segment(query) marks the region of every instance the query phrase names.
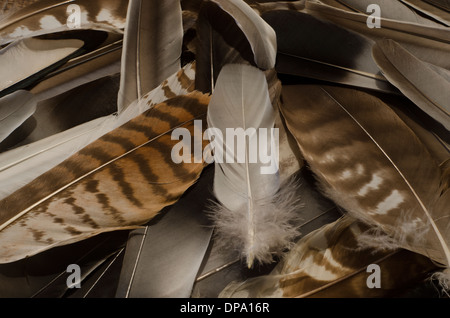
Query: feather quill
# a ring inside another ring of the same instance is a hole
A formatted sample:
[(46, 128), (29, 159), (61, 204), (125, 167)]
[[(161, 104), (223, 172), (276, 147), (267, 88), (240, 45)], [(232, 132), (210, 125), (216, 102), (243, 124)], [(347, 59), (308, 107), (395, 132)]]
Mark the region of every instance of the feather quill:
[(203, 92), (213, 92), (216, 80), (223, 66), (232, 63), (244, 63), (251, 64), (265, 70), (273, 69), (276, 61), (276, 36), (274, 30), (247, 4), (241, 0), (226, 1), (222, 0), (211, 0), (204, 3), (199, 14), (197, 25), (198, 45), (196, 56), (197, 65), (196, 88)]
[(113, 114), (99, 118), (55, 135), (21, 147), (0, 154), (0, 199), (4, 198), (62, 162), (98, 138), (120, 126), (159, 103), (179, 95), (184, 95), (193, 91), (195, 72), (195, 64), (188, 64), (181, 70), (167, 79), (158, 87), (144, 96), (140, 101), (136, 101), (120, 115)]
[(33, 94), (29, 93), (30, 92), (20, 90), (15, 92), (0, 99), (0, 143), (14, 131), (18, 127), (31, 116), (32, 116), (36, 109), (36, 101), (34, 98)]
[[(237, 297), (260, 298), (264, 297), (305, 298), (362, 298), (385, 297), (402, 297), (411, 288), (427, 279), (432, 271), (436, 270), (436, 266), (428, 259), (421, 255), (402, 250), (394, 251), (378, 251), (371, 249), (360, 249), (358, 242), (359, 236), (367, 230), (367, 226), (356, 221), (347, 215), (338, 220), (319, 228), (300, 239), (286, 256), (274, 269), (270, 274), (249, 279), (243, 282), (232, 282), (221, 292), (220, 297)], [(368, 288), (367, 281), (369, 276), (368, 269), (372, 263), (381, 267), (380, 288)]]
[(0, 263), (12, 262), (36, 254), (54, 247), (76, 242), (106, 232), (136, 228), (148, 222), (163, 208), (176, 202), (183, 193), (196, 181), (204, 167), (204, 162), (180, 165), (174, 164), (170, 155), (171, 149), (175, 144), (170, 135), (173, 129), (184, 126), (193, 136), (194, 120), (205, 120), (209, 97), (194, 91), (190, 95), (176, 97), (156, 106), (95, 141), (70, 158), (17, 191), (0, 202), (0, 240), (2, 246), (0, 250)]
[[(251, 150), (250, 144), (257, 146), (258, 132), (262, 127), (270, 131), (274, 126), (274, 111), (269, 98), (265, 74), (251, 66), (229, 64), (222, 69), (208, 111), (208, 127), (221, 131), (224, 136), (227, 129), (242, 129), (249, 132), (249, 141), (240, 146), (230, 146), (230, 141), (226, 141), (219, 135), (214, 135), (213, 142), (215, 162), (214, 193), (219, 202), (211, 214), (217, 227), (218, 241), (227, 247), (238, 252), (246, 261), (249, 268), (256, 261), (263, 263), (270, 262), (275, 254), (279, 253), (289, 245), (289, 241), (295, 233), (295, 227), (290, 223), (294, 217), (296, 198), (288, 192), (292, 189), (286, 186), (280, 193), (278, 167), (263, 175), (262, 168), (270, 168), (259, 159), (254, 161), (250, 159), (253, 154), (257, 154), (256, 149)], [(269, 139), (266, 134), (266, 143), (259, 143), (259, 152), (269, 156), (277, 161), (277, 142), (273, 134)]]
[(167, 77), (181, 69), (180, 59), (183, 39), (183, 27), (180, 1), (172, 0), (168, 1), (146, 0), (130, 0), (128, 9), (124, 40), (124, 49), (122, 53), (121, 82), (118, 98), (118, 109), (120, 113), (133, 102), (162, 83)]
[(0, 20), (0, 45), (4, 45), (20, 39), (28, 38), (46, 34), (72, 30), (67, 22), (69, 18), (68, 6), (72, 4), (79, 5), (81, 13), (80, 22), (80, 29), (93, 29), (119, 33), (123, 33), (126, 17), (128, 0), (41, 0), (35, 2), (16, 11)]
[(373, 49), (373, 53), (374, 59), (382, 71), (386, 78), (402, 92), (406, 96), (425, 112), (441, 124), (448, 130), (450, 130), (450, 72), (445, 70), (436, 71), (436, 67), (431, 66), (419, 60), (393, 40), (384, 40), (376, 43)]
[(371, 55), (372, 41), (356, 33), (348, 31), (333, 24), (319, 20), (312, 16), (301, 12), (291, 11), (270, 11), (262, 15), (263, 19), (275, 29), (277, 36), (278, 55), (276, 68), (279, 73), (305, 77), (389, 92), (396, 91), (381, 74)]
[(335, 202), (357, 218), (378, 227), (388, 235), (378, 240), (381, 246), (389, 245), (401, 247), (426, 256), (447, 268), (450, 263), (450, 257), (448, 229), (448, 211), (450, 192), (446, 191), (442, 194), (440, 190), (441, 172), (437, 163), (426, 148), (403, 121), (384, 103), (370, 95), (355, 90), (333, 87), (301, 85), (284, 87), (282, 113), (304, 156), (320, 181), (323, 189)]

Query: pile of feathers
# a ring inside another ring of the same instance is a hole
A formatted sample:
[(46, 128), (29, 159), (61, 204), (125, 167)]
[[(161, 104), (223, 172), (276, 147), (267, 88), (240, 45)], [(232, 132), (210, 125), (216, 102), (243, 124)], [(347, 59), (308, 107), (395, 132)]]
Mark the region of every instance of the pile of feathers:
[(210, 298), (223, 297), (255, 298), (358, 297), (449, 297), (450, 287), (450, 3), (445, 0), (311, 0), (289, 1), (227, 0), (32, 0), (26, 1), (0, 0), (0, 297)]

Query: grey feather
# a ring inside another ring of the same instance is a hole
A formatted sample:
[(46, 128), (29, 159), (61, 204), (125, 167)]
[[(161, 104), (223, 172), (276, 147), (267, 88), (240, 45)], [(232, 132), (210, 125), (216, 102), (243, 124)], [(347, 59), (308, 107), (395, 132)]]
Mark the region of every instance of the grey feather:
[(128, 9), (124, 40), (124, 49), (122, 53), (121, 80), (120, 89), (118, 97), (118, 109), (120, 113), (134, 101), (138, 99), (159, 85), (167, 78), (181, 68), (180, 60), (183, 38), (183, 27), (180, 1), (174, 0), (167, 1), (147, 0), (130, 0)]
[(448, 130), (450, 129), (450, 82), (448, 72), (443, 70), (437, 72), (435, 67), (431, 67), (418, 59), (393, 40), (385, 40), (379, 42), (374, 46), (373, 51), (374, 59), (392, 84), (399, 88), (399, 90), (425, 112), (441, 124)]
[(33, 96), (30, 92), (20, 90), (15, 92), (0, 99), (0, 143), (6, 138), (18, 127), (31, 116), (35, 112), (37, 103)]
[(343, 29), (336, 25), (318, 19), (308, 14), (292, 11), (271, 11), (261, 15), (277, 32), (278, 54), (276, 69), (280, 73), (305, 77), (389, 92), (394, 92), (395, 90), (382, 75), (371, 56), (372, 41), (356, 33)]

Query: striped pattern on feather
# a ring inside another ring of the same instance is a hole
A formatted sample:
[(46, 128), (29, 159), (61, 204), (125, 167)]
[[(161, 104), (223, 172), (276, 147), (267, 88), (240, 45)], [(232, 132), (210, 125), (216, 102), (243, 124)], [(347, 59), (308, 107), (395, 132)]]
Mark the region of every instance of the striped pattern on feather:
[[(112, 115), (100, 118), (47, 138), (38, 141), (28, 145), (0, 154), (0, 200), (11, 194), (45, 172), (49, 170), (99, 137), (123, 124), (154, 106), (178, 95), (184, 95), (192, 92), (194, 88), (195, 68), (195, 62), (187, 65), (175, 74), (171, 76), (158, 87), (147, 94), (140, 100), (136, 100), (132, 107), (128, 107), (123, 113), (118, 116)], [(46, 157), (50, 151), (52, 155), (51, 161)]]
[[(360, 249), (358, 239), (361, 234), (368, 230), (367, 226), (355, 220), (347, 215), (310, 233), (297, 242), (287, 255), (274, 269), (269, 275), (249, 279), (243, 283), (232, 282), (222, 291), (221, 297), (283, 297), (290, 298), (294, 297), (303, 298), (387, 297), (393, 295), (414, 284), (423, 281), (437, 267), (427, 257), (404, 250), (388, 251), (379, 251), (372, 249)], [(369, 289), (366, 282), (369, 275), (366, 270), (370, 264), (380, 265), (381, 274), (381, 288)]]
[(184, 96), (179, 96), (160, 104), (97, 140), (73, 156), (0, 202), (0, 239), (3, 243), (0, 249), (0, 263), (10, 262), (39, 252), (49, 248), (81, 240), (103, 232), (133, 227), (144, 224), (156, 215), (163, 207), (173, 204), (197, 179), (204, 167), (204, 163), (174, 164), (171, 158), (171, 149), (178, 141), (171, 141), (171, 131), (177, 127), (185, 127), (194, 135), (194, 119), (205, 120), (209, 96), (194, 92)]
[(72, 4), (79, 5), (81, 13), (80, 27), (83, 29), (97, 29), (122, 33), (125, 26), (126, 16), (127, 12), (128, 0), (39, 0), (22, 7), (18, 10), (10, 10), (12, 14), (5, 14), (3, 20), (0, 16), (0, 44), (5, 44), (22, 38), (63, 31), (70, 31), (67, 22), (70, 14), (67, 13), (68, 6)]

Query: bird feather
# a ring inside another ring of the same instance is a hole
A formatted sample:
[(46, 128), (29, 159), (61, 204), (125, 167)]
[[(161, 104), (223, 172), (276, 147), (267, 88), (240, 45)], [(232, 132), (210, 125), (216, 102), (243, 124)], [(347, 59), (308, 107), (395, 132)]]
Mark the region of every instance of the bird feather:
[(4, 45), (20, 39), (35, 37), (41, 35), (65, 31), (71, 31), (68, 21), (70, 12), (67, 12), (69, 5), (74, 4), (79, 5), (81, 13), (80, 24), (80, 29), (93, 29), (119, 33), (123, 33), (126, 19), (128, 0), (41, 0), (32, 3), (16, 11), (0, 20), (0, 45)]
[(449, 4), (448, 0), (423, 0), (426, 2), (434, 5), (435, 6), (447, 11), (450, 12), (450, 2)]
[(195, 64), (188, 64), (181, 70), (167, 79), (158, 87), (145, 95), (140, 101), (136, 101), (120, 115), (113, 114), (99, 118), (30, 144), (0, 154), (0, 199), (4, 198), (62, 162), (98, 138), (120, 126), (159, 103), (179, 95), (183, 95), (193, 91), (195, 72)]
[(0, 151), (8, 150), (32, 143), (57, 134), (85, 123), (102, 117), (111, 115), (117, 111), (117, 103), (116, 99), (119, 83), (119, 75), (110, 77), (106, 77), (80, 86), (52, 98), (38, 102), (35, 113), (4, 141), (0, 145)]
[(170, 155), (170, 150), (175, 144), (170, 135), (173, 129), (183, 126), (193, 134), (195, 120), (205, 120), (209, 97), (195, 91), (188, 95), (176, 97), (159, 104), (95, 141), (70, 158), (17, 191), (0, 202), (0, 240), (2, 247), (0, 251), (0, 263), (8, 263), (36, 254), (54, 247), (73, 243), (106, 232), (136, 228), (144, 224), (157, 215), (161, 209), (176, 202), (183, 193), (196, 181), (203, 169), (205, 162), (180, 165), (174, 163)]
[[(193, 293), (194, 297), (209, 298), (214, 298), (218, 297), (221, 291), (232, 281), (243, 281), (248, 278), (248, 274), (240, 260), (235, 254), (224, 254), (217, 242), (214, 239), (211, 243), (211, 247), (202, 269), (197, 278)], [(300, 185), (295, 190), (296, 196), (301, 198), (302, 203), (296, 212), (301, 220), (298, 225), (299, 237), (304, 236), (322, 226), (333, 222), (343, 216), (334, 203), (322, 195), (316, 188), (314, 179), (311, 174), (310, 170), (303, 166), (302, 169), (291, 176)], [(274, 263), (263, 267), (259, 267), (255, 273), (259, 275), (270, 272), (276, 264)], [(288, 253), (284, 258), (289, 255)]]
[(373, 57), (385, 76), (395, 86), (406, 96), (425, 112), (441, 124), (448, 130), (450, 130), (450, 75), (445, 76), (445, 69), (439, 73), (433, 68), (418, 59), (393, 40), (384, 40), (376, 43), (373, 49)]
[(69, 277), (74, 272), (68, 271), (68, 266), (72, 264), (76, 264), (80, 266), (80, 283), (83, 289), (90, 279), (91, 274), (96, 271), (99, 266), (109, 259), (110, 255), (114, 253), (125, 245), (128, 235), (128, 231), (116, 231), (118, 232), (105, 233), (95, 237), (80, 242), (46, 251), (40, 254), (15, 262), (7, 264), (0, 264), (0, 298), (60, 298), (65, 297), (72, 292), (67, 282)]
[(61, 65), (61, 61), (68, 60), (78, 51), (83, 47), (83, 42), (77, 39), (57, 40), (43, 40), (31, 38), (16, 42), (8, 46), (0, 51), (0, 62), (2, 65), (2, 72), (0, 80), (0, 94), (3, 95), (10, 93), (7, 89), (22, 82), (32, 75), (46, 70), (48, 72)]
[(441, 173), (438, 163), (406, 124), (382, 101), (366, 93), (344, 88), (304, 85), (284, 86), (282, 112), (290, 130), (295, 137), (302, 153), (322, 184), (322, 189), (338, 204), (356, 218), (380, 228), (387, 236), (379, 240), (381, 246), (388, 245), (401, 247), (426, 256), (447, 268), (450, 263), (448, 221), (449, 191), (440, 193)]
[(36, 108), (36, 101), (33, 96), (34, 95), (26, 91), (20, 90), (15, 92), (0, 99), (0, 143), (14, 131), (18, 127), (31, 116), (35, 112)]
[(158, 220), (153, 221), (143, 229), (133, 231), (130, 235), (116, 293), (116, 298), (159, 298), (163, 297), (178, 298), (186, 298), (190, 297), (193, 286), (207, 249), (210, 243), (213, 229), (205, 212), (207, 204), (212, 198), (211, 186), (214, 174), (213, 165), (205, 169), (198, 181), (175, 205), (162, 212), (162, 217)]
[(438, 27), (387, 19), (381, 16), (380, 21), (380, 28), (367, 28), (367, 22), (368, 16), (365, 14), (345, 11), (313, 1), (306, 1), (305, 12), (314, 16), (327, 20), (345, 28), (361, 34), (375, 41), (385, 38), (389, 38), (398, 42), (418, 58), (426, 62), (448, 69), (450, 69), (450, 60), (447, 58), (450, 51), (449, 43), (450, 35), (450, 30), (443, 26)]
[(216, 0), (205, 1), (200, 11), (197, 23), (198, 46), (196, 54), (197, 67), (196, 88), (204, 92), (212, 92), (221, 69), (224, 65), (232, 63), (248, 63), (265, 70), (273, 69), (276, 61), (276, 36), (274, 30), (247, 4), (243, 1), (234, 0), (230, 1)]
[(121, 80), (120, 89), (118, 97), (118, 109), (120, 113), (133, 102), (162, 83), (168, 77), (181, 69), (180, 59), (183, 39), (183, 27), (180, 1), (171, 0), (162, 2), (155, 0), (130, 0), (128, 9), (124, 40), (124, 49), (122, 53)]
[[(403, 250), (381, 252), (371, 249), (360, 249), (358, 241), (359, 236), (367, 230), (367, 226), (356, 221), (347, 215), (334, 222), (321, 227), (301, 238), (281, 262), (274, 268), (270, 274), (249, 279), (243, 282), (232, 282), (221, 292), (220, 297), (238, 297), (261, 298), (265, 297), (288, 298), (356, 298), (391, 297), (400, 297), (412, 287), (427, 279), (436, 266), (424, 256)], [(369, 288), (367, 284), (369, 274), (368, 269), (371, 264), (378, 265), (382, 274), (379, 288)]]
[(116, 38), (112, 34), (108, 34), (108, 38), (99, 48), (91, 50), (79, 56), (72, 59), (57, 69), (50, 73), (28, 88), (40, 101), (50, 99), (82, 85), (89, 83), (104, 77), (116, 75), (120, 73), (122, 44), (122, 38), (119, 34)]
[(450, 158), (450, 140), (443, 139), (443, 133), (433, 130), (437, 126), (435, 121), (429, 122), (423, 120), (424, 116), (420, 112), (416, 112), (417, 108), (413, 103), (403, 96), (393, 99), (391, 94), (388, 99), (384, 96), (379, 96), (380, 99), (396, 112), (396, 113), (408, 126), (428, 149), (431, 155), (435, 158), (437, 163), (441, 164)]
[(381, 0), (339, 0), (344, 4), (362, 13), (366, 14), (371, 13), (366, 10), (370, 5), (375, 4), (380, 7), (383, 18), (393, 20), (415, 23), (423, 25), (439, 26), (441, 25), (418, 14), (415, 10), (411, 9), (406, 5), (405, 5), (403, 0), (399, 1)]
[(282, 10), (284, 11), (270, 11), (262, 15), (263, 19), (275, 29), (277, 36), (278, 55), (276, 68), (279, 73), (305, 77), (361, 87), (389, 92), (396, 91), (381, 74), (371, 55), (372, 41), (356, 33), (344, 29), (331, 23), (317, 19), (313, 16), (300, 12)]
[[(232, 250), (238, 251), (241, 256), (246, 259), (247, 265), (251, 268), (255, 260), (262, 263), (270, 262), (275, 254), (279, 253), (289, 245), (289, 240), (295, 232), (295, 227), (290, 223), (294, 218), (294, 212), (297, 201), (296, 197), (289, 193), (292, 188), (287, 186), (280, 191), (278, 167), (264, 175), (262, 168), (271, 168), (259, 160), (252, 160), (250, 156), (256, 153), (256, 149), (251, 150), (250, 144), (256, 145), (258, 141), (258, 132), (262, 128), (270, 130), (274, 128), (275, 114), (268, 95), (266, 78), (260, 70), (248, 65), (230, 64), (222, 68), (208, 111), (208, 127), (221, 131), (224, 137), (228, 129), (242, 129), (249, 133), (249, 140), (239, 147), (231, 146), (229, 141), (224, 142), (222, 137), (215, 135), (213, 143), (215, 162), (214, 193), (218, 203), (211, 213), (217, 228), (218, 241)], [(259, 143), (259, 151), (277, 160), (277, 142), (275, 137), (266, 135), (266, 143)]]
[(401, 0), (402, 2), (429, 17), (437, 21), (438, 21), (446, 26), (450, 26), (450, 13), (434, 5), (422, 0)]

